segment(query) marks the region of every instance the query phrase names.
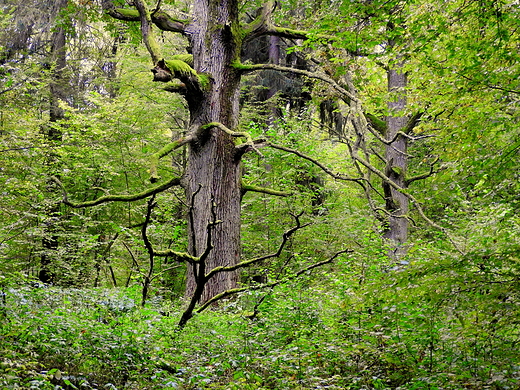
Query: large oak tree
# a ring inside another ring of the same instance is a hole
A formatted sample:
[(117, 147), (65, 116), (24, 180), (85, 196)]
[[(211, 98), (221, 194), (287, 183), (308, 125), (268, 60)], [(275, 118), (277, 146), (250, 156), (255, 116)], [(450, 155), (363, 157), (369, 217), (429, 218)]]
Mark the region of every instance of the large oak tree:
[[(182, 178), (174, 178), (141, 195), (150, 195), (178, 183), (185, 189), (188, 212), (189, 253), (157, 252), (148, 244), (150, 255), (171, 255), (189, 263), (187, 286), (187, 296), (191, 298), (191, 308), (199, 301), (204, 302), (236, 286), (238, 281), (238, 269), (241, 265), (240, 256), (240, 204), (242, 196), (248, 191), (257, 191), (280, 195), (287, 194), (264, 188), (257, 188), (244, 184), (241, 179), (241, 160), (245, 153), (253, 151), (259, 153), (255, 143), (247, 133), (237, 131), (239, 120), (239, 92), (241, 77), (244, 73), (262, 69), (293, 70), (271, 64), (243, 65), (239, 58), (245, 46), (255, 38), (264, 35), (289, 38), (306, 39), (306, 32), (277, 27), (273, 24), (271, 16), (277, 5), (271, 1), (258, 10), (255, 19), (249, 23), (241, 23), (238, 0), (194, 0), (188, 17), (176, 17), (172, 11), (168, 13), (160, 9), (160, 3), (153, 10), (142, 0), (134, 0), (132, 8), (118, 8), (112, 1), (104, 0), (103, 9), (112, 17), (124, 21), (140, 23), (142, 38), (152, 58), (154, 81), (168, 83), (164, 90), (183, 95), (187, 102), (190, 115), (189, 128), (186, 136), (172, 143), (154, 155), (151, 171), (152, 183), (160, 180), (156, 173), (156, 161), (181, 146), (188, 146), (188, 162), (186, 171)], [(157, 29), (183, 34), (188, 40), (188, 54), (182, 53), (163, 55), (153, 33)], [(240, 143), (235, 141), (242, 137), (246, 142)], [(303, 70), (299, 73), (310, 75)]]

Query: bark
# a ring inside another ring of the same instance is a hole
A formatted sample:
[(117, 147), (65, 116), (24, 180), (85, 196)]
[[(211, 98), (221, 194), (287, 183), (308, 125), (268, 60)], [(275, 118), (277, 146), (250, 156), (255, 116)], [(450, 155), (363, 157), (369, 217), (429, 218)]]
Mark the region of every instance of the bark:
[[(406, 103), (405, 89), (407, 85), (407, 78), (405, 73), (401, 71), (401, 66), (397, 66), (388, 70), (387, 74), (388, 82), (388, 89), (391, 95), (388, 105), (389, 114), (387, 118), (387, 139), (394, 139), (386, 147), (385, 157), (387, 164), (385, 171), (386, 176), (400, 188), (407, 188), (407, 183), (405, 177), (408, 165), (407, 149), (408, 141), (406, 137), (397, 134), (398, 132), (405, 128), (408, 122), (408, 118), (404, 114)], [(408, 237), (408, 220), (406, 217), (409, 210), (409, 199), (401, 192), (392, 187), (385, 182), (383, 185), (386, 203), (386, 209), (389, 213), (388, 223), (385, 230), (384, 237), (391, 241), (391, 255), (397, 259), (406, 253), (405, 244)]]
[[(66, 84), (63, 78), (63, 71), (66, 66), (66, 36), (63, 27), (56, 27), (51, 39), (51, 62), (54, 67), (50, 83), (49, 108), (49, 119), (50, 125), (44, 128), (44, 136), (48, 142), (57, 142), (62, 140), (62, 133), (57, 124), (65, 115), (63, 110), (60, 106), (60, 100), (64, 100), (66, 95)], [(49, 206), (45, 212), (46, 218), (43, 231), (42, 246), (43, 249), (40, 261), (40, 265), (39, 280), (43, 283), (49, 283), (53, 282), (56, 275), (52, 271), (52, 260), (59, 244), (58, 237), (56, 232), (60, 214), (59, 211), (59, 203), (54, 203)], [(49, 168), (49, 173), (52, 178), (55, 173), (51, 167), (56, 164), (56, 156), (49, 154), (46, 163)], [(53, 180), (49, 177), (47, 185), (47, 191), (51, 193), (57, 193), (59, 189)], [(64, 9), (67, 5), (68, 0), (59, 0), (56, 5), (57, 12)]]
[[(235, 146), (232, 136), (216, 127), (211, 127), (197, 133), (197, 137), (189, 146), (188, 164), (184, 182), (188, 204), (192, 204), (189, 221), (189, 252), (194, 256), (201, 256), (207, 246), (208, 225), (213, 222), (212, 211), (213, 203), (217, 220), (222, 222), (212, 226), (212, 248), (204, 264), (191, 264), (188, 271), (186, 295), (191, 298), (198, 289), (204, 288), (199, 300), (203, 303), (213, 296), (237, 285), (238, 277), (237, 271), (217, 274), (201, 286), (204, 281), (204, 268), (210, 270), (219, 266), (230, 266), (239, 262), (240, 248), (240, 201), (241, 197), (240, 176), (240, 162), (236, 155)], [(233, 130), (238, 125), (240, 74), (230, 65), (239, 58), (241, 42), (238, 33), (238, 9), (237, 0), (223, 0), (218, 2), (204, 0), (195, 2), (193, 10), (193, 23), (185, 28), (190, 38), (195, 70), (199, 73), (208, 73), (212, 81), (199, 100), (188, 100), (191, 117), (190, 131), (195, 133), (197, 129), (211, 122), (218, 122)]]

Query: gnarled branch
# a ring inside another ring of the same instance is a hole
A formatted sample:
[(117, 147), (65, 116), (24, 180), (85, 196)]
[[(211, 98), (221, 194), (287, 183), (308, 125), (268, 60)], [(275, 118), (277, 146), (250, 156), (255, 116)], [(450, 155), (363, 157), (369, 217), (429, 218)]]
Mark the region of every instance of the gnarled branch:
[[(261, 153), (257, 148), (250, 134), (246, 132), (240, 132), (234, 131), (228, 128), (224, 125), (218, 122), (212, 122), (205, 125), (201, 126), (201, 130), (207, 130), (213, 127), (217, 128), (233, 137), (241, 137), (245, 138), (245, 144), (249, 148), (257, 153), (261, 157), (265, 157)], [(242, 149), (240, 144), (237, 149), (239, 152), (239, 158), (244, 152), (243, 147)]]
[[(184, 34), (186, 25), (189, 23), (189, 20), (175, 18), (163, 11), (156, 9), (151, 15), (151, 22), (157, 26), (160, 30), (167, 31), (178, 32)], [(130, 9), (116, 8), (111, 0), (102, 0), (102, 6), (105, 12), (110, 16), (118, 20), (136, 22), (140, 21), (140, 15), (138, 10), (134, 9)]]
[(429, 172), (424, 173), (410, 178), (404, 180), (407, 188), (412, 182), (420, 180), (423, 180), (431, 176), (435, 173), (438, 172), (434, 170), (434, 165), (439, 161), (439, 157), (436, 157), (434, 161), (430, 163), (430, 168)]
[(213, 268), (206, 276), (207, 281), (216, 274), (222, 272), (230, 272), (271, 258), (279, 257), (283, 250), (288, 240), (293, 234), (299, 230), (311, 225), (308, 223), (301, 225), (300, 218), (303, 213), (292, 216), (295, 218), (296, 226), (295, 226), (283, 233), (282, 240), (279, 246), (277, 251), (271, 254), (248, 260), (243, 261), (231, 266), (221, 266)]
[(176, 185), (180, 185), (180, 178), (175, 177), (155, 187), (150, 188), (139, 193), (132, 194), (105, 195), (93, 200), (79, 203), (75, 203), (68, 200), (68, 196), (61, 181), (56, 177), (50, 178), (61, 187), (63, 196), (62, 202), (70, 207), (77, 208), (83, 208), (95, 206), (103, 203), (114, 202), (130, 202), (140, 200), (164, 191)]
[(268, 142), (265, 145), (273, 148), (291, 153), (309, 161), (320, 168), (326, 173), (330, 176), (336, 179), (344, 181), (352, 181), (364, 186), (365, 179), (361, 178), (353, 178), (348, 176), (335, 173), (324, 165), (315, 159), (295, 149), (290, 148)]
[(322, 73), (315, 72), (289, 67), (273, 64), (243, 64), (237, 61), (232, 64), (234, 68), (245, 73), (254, 71), (263, 70), (273, 70), (290, 73), (299, 74), (311, 78), (320, 80), (325, 82), (330, 85), (336, 90), (349, 99), (354, 101), (358, 101), (358, 98), (353, 94), (341, 86), (334, 80), (326, 75)]

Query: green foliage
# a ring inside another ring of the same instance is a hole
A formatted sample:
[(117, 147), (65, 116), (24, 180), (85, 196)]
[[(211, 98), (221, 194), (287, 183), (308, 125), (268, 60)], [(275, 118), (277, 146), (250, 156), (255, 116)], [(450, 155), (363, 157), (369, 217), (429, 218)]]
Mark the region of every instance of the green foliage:
[[(518, 13), (513, 2), (323, 1), (305, 2), (286, 1), (274, 13), (285, 22), (296, 20), (294, 28), (313, 27), (314, 39), (294, 51), (324, 65), (332, 78), (350, 74), (365, 108), (380, 126), (391, 94), (386, 91), (384, 66), (403, 55), (409, 75), (409, 109), (426, 111), (413, 134), (436, 136), (410, 145), (410, 177), (428, 171), (432, 160), (439, 158), (435, 176), (412, 184), (410, 190), (423, 204), (427, 215), (449, 230), (451, 241), (425, 224), (412, 209), (413, 224), (406, 257), (396, 262), (388, 257), (379, 222), (372, 217), (361, 187), (333, 180), (309, 162), (282, 151), (262, 148), (263, 159), (251, 152), (244, 156), (244, 181), (255, 185), (293, 193), (290, 199), (249, 192), (243, 197), (242, 254), (244, 260), (276, 251), (283, 233), (295, 223), (291, 215), (305, 211), (302, 221), (313, 223), (293, 236), (283, 256), (242, 272), (244, 284), (259, 274), (271, 281), (288, 276), (347, 247), (356, 252), (299, 280), (272, 289), (249, 291), (193, 318), (181, 332), (175, 327), (183, 305), (184, 268), (172, 269), (168, 259), (157, 259), (149, 306), (138, 310), (143, 276), (149, 267), (139, 231), (145, 209), (144, 203), (102, 205), (94, 209), (76, 210), (59, 206), (53, 220), (45, 211), (57, 204), (63, 194), (50, 188), (49, 172), (58, 175), (71, 200), (88, 201), (107, 193), (134, 193), (148, 186), (149, 157), (185, 131), (187, 119), (182, 101), (149, 82), (147, 56), (135, 48), (140, 38), (137, 23), (125, 28), (131, 40), (120, 47), (119, 58), (95, 57), (94, 40), (88, 50), (71, 50), (66, 79), (85, 84), (62, 103), (67, 118), (57, 125), (64, 136), (61, 143), (50, 142), (43, 134), (47, 121), (50, 69), (43, 55), (26, 56), (23, 61), (5, 61), (0, 72), (0, 185), (2, 189), (0, 242), (0, 386), (4, 388), (261, 389), (503, 389), (519, 387), (518, 336), (520, 261), (518, 101)], [(316, 95), (310, 104), (293, 111), (279, 95), (264, 104), (246, 102), (239, 131), (302, 151), (336, 172), (356, 176), (358, 171), (348, 158), (349, 149), (317, 122), (316, 104), (328, 91), (323, 86), (292, 79), (292, 84)], [(184, 251), (187, 245), (181, 190), (158, 194), (148, 234), (155, 247)], [(26, 287), (37, 277), (42, 253), (52, 257), (52, 271), (59, 276), (55, 287)], [(160, 177), (180, 176), (185, 162), (181, 152), (172, 160), (162, 159), (158, 166)], [(94, 70), (117, 58), (121, 77), (112, 80)], [(186, 55), (173, 56), (172, 70), (195, 74)], [(60, 246), (47, 254), (42, 245), (51, 223)], [(80, 24), (67, 20), (63, 26), (82, 43), (86, 35)], [(1, 26), (9, 27), (13, 16), (5, 9), (0, 16)], [(319, 34), (335, 34), (339, 39), (324, 46)], [(111, 53), (111, 45), (101, 33), (95, 42)], [(85, 14), (96, 23), (104, 23), (92, 8)], [(72, 5), (67, 14), (79, 19), (81, 9)], [(243, 2), (243, 10), (253, 11), (260, 3)], [(367, 147), (378, 152), (380, 146), (370, 137)], [(114, 285), (131, 287), (111, 290), (91, 288)], [(119, 37), (122, 27), (112, 23), (111, 31)], [(0, 45), (4, 50), (9, 42), (3, 33)], [(56, 156), (60, 163), (42, 164)], [(384, 164), (376, 157), (371, 158), (376, 167)], [(98, 64), (90, 69), (83, 58)], [(197, 75), (204, 85), (210, 76)], [(364, 54), (355, 59), (345, 52)], [(259, 80), (251, 76), (248, 88)]]

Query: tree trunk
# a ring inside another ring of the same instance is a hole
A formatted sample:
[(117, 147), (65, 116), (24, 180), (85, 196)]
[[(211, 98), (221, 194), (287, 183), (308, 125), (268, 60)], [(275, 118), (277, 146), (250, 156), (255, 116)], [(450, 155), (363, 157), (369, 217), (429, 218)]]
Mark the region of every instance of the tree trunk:
[[(56, 27), (51, 39), (51, 45), (50, 60), (51, 64), (54, 68), (51, 76), (49, 100), (49, 121), (52, 125), (46, 126), (43, 130), (44, 136), (47, 141), (53, 143), (62, 141), (62, 133), (56, 123), (63, 119), (65, 115), (63, 110), (60, 106), (60, 100), (64, 99), (66, 94), (65, 89), (66, 85), (63, 79), (63, 71), (66, 66), (66, 39), (65, 32), (63, 27)], [(39, 274), (39, 280), (43, 283), (49, 283), (53, 282), (56, 275), (52, 271), (52, 262), (54, 255), (58, 248), (57, 224), (60, 216), (60, 203), (53, 203), (47, 207), (44, 225), (42, 243), (43, 249), (40, 262), (41, 266)], [(51, 151), (47, 157), (48, 176), (59, 175), (56, 170), (57, 158)], [(49, 179), (47, 183), (47, 191), (50, 193), (58, 193), (59, 191), (55, 182)], [(67, 5), (68, 0), (58, 0), (55, 6), (57, 16)]]
[[(235, 145), (231, 136), (216, 128), (212, 128), (198, 135), (198, 139), (190, 144), (187, 172), (184, 179), (187, 202), (190, 207), (188, 227), (189, 231), (189, 250), (192, 255), (199, 256), (206, 250), (209, 224), (218, 221), (212, 228), (212, 249), (204, 264), (190, 266), (188, 270), (186, 297), (192, 296), (197, 287), (201, 287), (204, 272), (218, 266), (229, 266), (238, 262), (240, 253), (240, 160), (235, 151)], [(223, 0), (219, 1), (201, 0), (195, 2), (193, 22), (188, 28), (195, 70), (200, 73), (204, 72), (210, 75), (210, 86), (202, 92), (202, 98), (195, 100), (188, 99), (191, 116), (191, 131), (211, 122), (219, 122), (231, 129), (235, 129), (238, 123), (239, 105), (239, 89), (240, 75), (231, 65), (233, 61), (239, 58), (241, 42), (236, 32), (238, 28), (238, 11), (237, 0)], [(200, 301), (204, 302), (213, 296), (236, 285), (238, 280), (238, 272), (218, 273), (206, 283)]]
[[(384, 184), (384, 192), (386, 200), (386, 209), (390, 213), (384, 237), (390, 240), (391, 250), (391, 256), (397, 259), (404, 255), (406, 252), (405, 244), (408, 237), (408, 219), (402, 216), (408, 215), (409, 205), (409, 201), (407, 197), (387, 184)], [(407, 124), (408, 118), (403, 114), (406, 107), (406, 94), (405, 89), (407, 85), (407, 78), (405, 73), (401, 71), (401, 66), (397, 65), (396, 67), (391, 69), (387, 72), (388, 84), (388, 89), (391, 95), (388, 105), (389, 114), (387, 118), (387, 139), (393, 139), (399, 131), (403, 130)], [(407, 146), (407, 138), (398, 136), (395, 141), (388, 145), (385, 152), (387, 164), (385, 174), (396, 184), (402, 188), (406, 188), (406, 184), (405, 177), (408, 165)]]

